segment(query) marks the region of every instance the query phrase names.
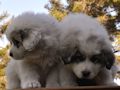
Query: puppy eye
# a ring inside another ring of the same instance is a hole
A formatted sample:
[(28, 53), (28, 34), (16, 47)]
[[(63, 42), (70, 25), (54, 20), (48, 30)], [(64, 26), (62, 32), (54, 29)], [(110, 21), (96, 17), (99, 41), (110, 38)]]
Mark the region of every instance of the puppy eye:
[(70, 64), (71, 62), (70, 58), (69, 57), (65, 57), (63, 58), (62, 56), (62, 62), (63, 60), (64, 64)]
[(71, 57), (71, 62), (75, 62), (76, 63), (84, 61), (86, 57), (79, 52), (77, 51), (74, 56)]
[(20, 45), (20, 42), (19, 41), (14, 39), (13, 42), (14, 46), (15, 45), (18, 49)]
[(92, 56), (90, 60), (94, 63), (98, 63), (101, 62), (101, 55), (95, 55), (93, 56)]

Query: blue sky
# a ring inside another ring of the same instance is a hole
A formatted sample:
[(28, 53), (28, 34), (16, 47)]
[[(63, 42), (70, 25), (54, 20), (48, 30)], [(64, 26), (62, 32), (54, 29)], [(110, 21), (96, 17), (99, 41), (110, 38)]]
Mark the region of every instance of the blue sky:
[(22, 13), (22, 12), (29, 11), (33, 11), (37, 13), (37, 12), (41, 12), (48, 13), (47, 9), (44, 8), (44, 5), (48, 3), (48, 0), (0, 0), (0, 11), (7, 11), (10, 15), (11, 17), (12, 15), (16, 16)]
[[(12, 15), (16, 16), (22, 13), (22, 12), (29, 11), (33, 11), (37, 13), (39, 12), (40, 13), (48, 13), (48, 10), (44, 8), (45, 4), (49, 4), (48, 3), (49, 0), (0, 0), (0, 12), (3, 11), (7, 11), (10, 15), (11, 17)], [(67, 5), (66, 0), (61, 0), (61, 2), (65, 4), (66, 5)]]

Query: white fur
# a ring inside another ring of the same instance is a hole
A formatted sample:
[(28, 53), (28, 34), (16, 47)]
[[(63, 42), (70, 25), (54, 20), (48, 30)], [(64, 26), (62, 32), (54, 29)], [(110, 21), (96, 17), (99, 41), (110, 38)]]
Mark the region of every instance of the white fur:
[(92, 72), (91, 73), (89, 77), (90, 79), (95, 77), (98, 73), (100, 68), (101, 68), (100, 65), (96, 65), (91, 62), (88, 60), (87, 61), (76, 64), (73, 65), (73, 71), (77, 76), (79, 78), (83, 77), (82, 76), (82, 71), (86, 71), (85, 70)]
[[(31, 88), (45, 86), (44, 82), (48, 76), (49, 72), (51, 72), (52, 68), (58, 64), (59, 60), (58, 61), (59, 56), (57, 54), (58, 44), (59, 46), (58, 39), (57, 40), (58, 33), (57, 22), (52, 16), (44, 14), (35, 14), (31, 12), (26, 12), (28, 13), (24, 13), (13, 19), (7, 29), (6, 33), (7, 37), (11, 43), (12, 45), (10, 51), (10, 53), (14, 56), (12, 56), (10, 61), (7, 66), (6, 70), (7, 82), (7, 89), (11, 89), (12, 90), (18, 88)], [(19, 43), (15, 41), (15, 43), (15, 45), (13, 40), (15, 40), (19, 41)], [(17, 43), (19, 47), (16, 47), (16, 43)]]
[[(76, 51), (75, 48), (86, 55), (86, 57), (85, 61), (76, 63), (69, 64), (67, 68), (69, 68), (73, 74), (74, 73), (77, 76), (75, 77), (81, 78), (82, 76), (82, 71), (84, 71), (86, 70), (90, 72), (91, 73), (89, 77), (89, 79), (96, 79), (97, 83), (97, 84), (102, 85), (114, 85), (113, 80), (112, 73), (112, 69), (110, 70), (106, 69), (106, 67), (102, 67), (98, 64), (94, 64), (94, 63), (90, 61), (90, 57), (93, 55), (99, 54), (101, 51), (101, 49), (110, 51), (110, 53), (112, 49), (111, 42), (110, 42), (108, 34), (103, 26), (95, 19), (91, 17), (81, 13), (79, 14), (70, 14), (63, 19), (60, 23), (61, 31), (60, 41), (61, 45), (61, 53), (63, 57), (67, 57), (68, 61), (72, 54)], [(89, 40), (90, 37), (93, 37), (93, 40)], [(72, 81), (68, 81), (68, 82), (72, 82), (73, 80)]]

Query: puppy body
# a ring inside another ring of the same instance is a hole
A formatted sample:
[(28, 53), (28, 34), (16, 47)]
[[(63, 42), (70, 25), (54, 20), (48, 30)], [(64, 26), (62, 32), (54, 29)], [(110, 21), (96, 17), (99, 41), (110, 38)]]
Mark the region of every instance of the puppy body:
[(11, 24), (9, 25), (7, 30), (6, 33), (7, 37), (11, 43), (12, 45), (10, 51), (10, 56), (12, 57), (10, 61), (7, 66), (6, 70), (7, 80), (7, 89), (24, 88), (38, 87), (45, 86), (46, 80), (46, 79), (51, 71), (53, 67), (54, 67), (58, 64), (59, 60), (59, 56), (57, 55), (58, 51), (58, 45), (59, 45), (57, 37), (58, 36), (57, 21), (51, 16), (50, 16), (43, 14), (39, 14), (29, 13), (29, 12), (21, 15), (12, 20)]
[[(61, 49), (61, 54), (63, 58), (62, 58), (67, 67), (68, 68), (70, 69), (72, 74), (74, 74), (74, 78), (75, 77), (80, 80), (79, 81), (78, 84), (80, 84), (81, 85), (84, 81), (86, 85), (90, 84), (85, 82), (86, 81), (93, 81), (93, 85), (115, 85), (113, 81), (112, 72), (112, 71), (111, 67), (113, 66), (115, 59), (112, 49), (111, 43), (109, 39), (109, 37), (104, 27), (96, 20), (86, 15), (81, 13), (82, 14), (70, 14), (63, 19), (60, 24), (61, 29), (62, 33), (60, 37)], [(77, 83), (76, 80), (73, 81)], [(69, 82), (71, 82), (70, 80)]]

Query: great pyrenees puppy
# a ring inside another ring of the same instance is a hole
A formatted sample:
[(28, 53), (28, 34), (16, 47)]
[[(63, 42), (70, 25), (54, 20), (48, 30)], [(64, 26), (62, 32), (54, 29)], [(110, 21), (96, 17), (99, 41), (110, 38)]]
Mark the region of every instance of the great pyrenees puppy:
[[(60, 37), (61, 49), (61, 53), (63, 62), (64, 62), (67, 69), (71, 70), (71, 75), (72, 73), (75, 78), (75, 79), (71, 81), (68, 80), (68, 82), (75, 82), (79, 85), (81, 86), (84, 85), (115, 85), (113, 81), (112, 70), (115, 60), (114, 53), (113, 55), (112, 49), (111, 42), (110, 42), (108, 34), (103, 26), (95, 19), (91, 17), (81, 13), (82, 14), (70, 14), (63, 19), (60, 23), (61, 31), (62, 32)], [(68, 77), (63, 75), (61, 78), (64, 77), (62, 78)], [(63, 80), (64, 82), (64, 79)]]
[(57, 40), (58, 34), (57, 22), (52, 16), (44, 14), (35, 14), (31, 12), (27, 12), (20, 15), (13, 19), (7, 29), (6, 34), (8, 39), (11, 43), (11, 47), (10, 52), (11, 59), (7, 66), (6, 70), (7, 82), (7, 89), (23, 88), (29, 88), (40, 87), (45, 86), (46, 80), (46, 79), (48, 75), (54, 67), (58, 64), (59, 60), (59, 56), (57, 54), (58, 45), (59, 45)]

